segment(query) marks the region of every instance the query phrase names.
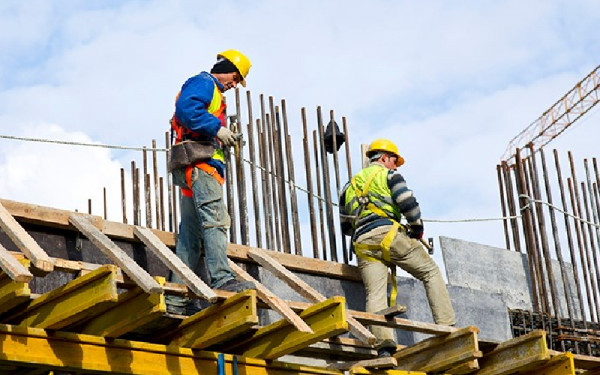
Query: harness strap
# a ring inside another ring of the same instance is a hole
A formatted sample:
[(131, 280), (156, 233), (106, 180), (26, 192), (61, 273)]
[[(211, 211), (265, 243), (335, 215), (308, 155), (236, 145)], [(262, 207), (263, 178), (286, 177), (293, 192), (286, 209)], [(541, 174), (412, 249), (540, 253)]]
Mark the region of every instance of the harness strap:
[[(378, 262), (382, 263), (391, 269), (392, 283), (392, 289), (390, 297), (390, 306), (394, 306), (396, 303), (397, 293), (396, 270), (396, 266), (391, 261), (389, 250), (392, 242), (396, 236), (399, 230), (403, 230), (403, 228), (397, 221), (393, 221), (392, 227), (384, 237), (380, 244), (375, 245), (363, 244), (352, 242), (357, 256), (367, 261)], [(382, 259), (375, 258), (366, 254), (366, 251), (377, 251), (382, 250)]]
[(214, 178), (221, 186), (225, 182), (223, 177), (218, 173), (216, 168), (210, 165), (205, 162), (202, 162), (195, 165), (190, 165), (186, 167), (185, 174), (185, 178), (188, 188), (181, 188), (182, 194), (187, 197), (192, 197), (192, 189), (191, 191), (192, 183), (192, 173), (194, 166), (202, 170)]

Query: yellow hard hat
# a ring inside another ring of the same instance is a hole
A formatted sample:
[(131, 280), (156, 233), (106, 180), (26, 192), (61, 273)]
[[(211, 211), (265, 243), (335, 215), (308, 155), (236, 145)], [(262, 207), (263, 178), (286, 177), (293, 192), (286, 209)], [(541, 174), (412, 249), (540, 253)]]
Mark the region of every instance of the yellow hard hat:
[(239, 72), (241, 76), (242, 80), (240, 84), (245, 87), (246, 86), (245, 79), (248, 73), (251, 66), (251, 62), (245, 55), (240, 52), (236, 50), (230, 49), (218, 54), (216, 58), (225, 58), (235, 65)]
[(393, 154), (397, 156), (396, 164), (397, 168), (404, 164), (404, 158), (399, 154), (397, 146), (392, 142), (386, 139), (376, 139), (370, 144), (369, 148), (366, 153), (367, 157), (370, 157), (373, 153), (378, 152), (385, 152)]

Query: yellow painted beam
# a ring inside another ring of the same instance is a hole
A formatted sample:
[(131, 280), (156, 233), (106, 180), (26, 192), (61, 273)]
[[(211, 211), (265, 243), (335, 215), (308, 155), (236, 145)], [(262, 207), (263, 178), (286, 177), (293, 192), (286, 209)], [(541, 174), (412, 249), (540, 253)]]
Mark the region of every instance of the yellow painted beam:
[[(57, 331), (50, 334), (42, 329), (6, 325), (0, 324), (0, 365), (12, 365), (33, 367), (37, 366), (49, 368), (55, 371), (70, 371), (84, 373), (92, 372), (96, 374), (168, 375), (217, 374), (218, 353), (118, 339), (110, 339), (89, 335), (69, 333)], [(238, 373), (257, 375), (343, 375), (340, 371), (273, 361), (267, 361), (258, 359), (237, 357)], [(226, 374), (233, 374), (234, 355), (225, 354), (224, 358)]]
[(501, 343), (493, 350), (479, 360), (480, 368), (477, 375), (499, 375), (512, 374), (518, 372), (525, 372), (537, 367), (551, 358), (547, 347), (545, 331), (537, 330), (530, 333)]
[(428, 375), (424, 372), (414, 371), (399, 370), (393, 369), (369, 369), (362, 367), (358, 366), (350, 369), (349, 372), (350, 375)]
[[(28, 282), (14, 281), (4, 272), (0, 272), (0, 313), (6, 312), (13, 308), (26, 302), (30, 299), (31, 292), (29, 287)], [(30, 261), (24, 258), (17, 260), (26, 268), (30, 266)]]
[(287, 320), (283, 319), (260, 329), (250, 338), (241, 343), (232, 347), (234, 351), (242, 353), (246, 356), (268, 359), (274, 359), (294, 352), (323, 339), (347, 332), (349, 328), (345, 308), (345, 298), (337, 296), (316, 304), (303, 311), (300, 316), (313, 330), (313, 334), (301, 332), (296, 329)]
[(227, 341), (247, 331), (253, 326), (258, 324), (257, 292), (252, 289), (236, 294), (228, 298), (221, 303), (209, 307), (184, 320), (180, 325), (171, 340), (171, 345), (195, 348), (206, 348), (212, 345)]
[[(166, 311), (166, 306), (164, 294), (147, 294), (141, 288), (137, 287), (119, 295), (117, 303), (108, 307), (108, 309), (86, 323), (78, 332), (106, 337), (118, 337), (161, 317)], [(165, 284), (165, 278), (161, 277), (155, 277), (160, 286)]]
[(117, 290), (117, 267), (113, 265), (104, 265), (96, 270), (75, 279), (66, 284), (35, 299), (23, 312), (9, 318), (8, 322), (19, 321), (19, 325), (40, 328), (59, 329), (91, 317), (105, 310), (107, 304), (116, 303), (118, 299)]
[(535, 375), (575, 375), (575, 370), (574, 359), (573, 354), (568, 352), (562, 354), (558, 356), (553, 357), (546, 363), (541, 366), (530, 372), (530, 374)]
[(477, 333), (480, 331), (475, 327), (469, 326), (443, 336), (438, 336), (427, 339), (398, 351), (394, 356), (398, 361), (398, 367), (404, 370), (411, 370), (427, 372), (442, 372), (480, 358), (483, 355), (478, 346)]

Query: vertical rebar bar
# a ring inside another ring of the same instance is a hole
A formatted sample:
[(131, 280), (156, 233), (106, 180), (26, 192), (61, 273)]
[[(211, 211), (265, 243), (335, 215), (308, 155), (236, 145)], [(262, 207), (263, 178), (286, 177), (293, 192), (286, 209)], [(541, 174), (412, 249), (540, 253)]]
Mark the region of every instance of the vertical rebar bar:
[(574, 217), (575, 215), (574, 223), (578, 246), (580, 254), (581, 264), (581, 271), (583, 275), (586, 288), (586, 294), (588, 305), (588, 309), (590, 316), (590, 320), (594, 322), (596, 321), (596, 310), (593, 297), (592, 286), (588, 269), (589, 258), (586, 257), (578, 219), (579, 215), (578, 213), (575, 195), (571, 178), (567, 178), (567, 182), (570, 195), (571, 206)]
[[(583, 247), (585, 252), (591, 287), (592, 287), (593, 299), (595, 304), (594, 313), (595, 317), (594, 322), (599, 322), (600, 307), (597, 292), (597, 285), (593, 275), (592, 267), (589, 250), (587, 243), (587, 237), (585, 227), (579, 220), (576, 220), (577, 226), (580, 228), (581, 232)], [(576, 216), (580, 219), (584, 216), (581, 207), (581, 203), (579, 193), (579, 189), (577, 181), (574, 162), (572, 153), (569, 151), (568, 153), (572, 179), (573, 183), (573, 188), (577, 210)]]
[(322, 247), (323, 260), (327, 260), (327, 250), (325, 229), (324, 220), (323, 204), (323, 200), (321, 192), (321, 185), (319, 169), (319, 155), (318, 150), (319, 150), (317, 138), (317, 133), (315, 129), (313, 132), (313, 142), (315, 165), (315, 170), (317, 190), (317, 196), (318, 208), (320, 224), (320, 228)]
[[(339, 195), (342, 187), (341, 186), (338, 158), (337, 133), (336, 124), (334, 118), (334, 111), (330, 109), (330, 122), (332, 126), (333, 155), (333, 160), (334, 170), (336, 181), (336, 191), (335, 200), (339, 203)], [(342, 254), (345, 265), (349, 263), (348, 255), (348, 251), (345, 236), (341, 235), (340, 238), (342, 245)]]
[(124, 168), (120, 168), (121, 184), (121, 197), (122, 215), (122, 219), (124, 224), (127, 224), (126, 200), (125, 181), (125, 173)]
[(106, 188), (103, 188), (103, 216), (104, 220), (107, 220), (107, 203)]
[(506, 186), (508, 207), (509, 213), (512, 217), (510, 220), (513, 237), (513, 241), (515, 250), (521, 253), (521, 242), (519, 232), (519, 228), (517, 220), (516, 204), (514, 198), (513, 182), (511, 176), (511, 168), (506, 161), (502, 162), (504, 178), (506, 182)]
[[(571, 329), (575, 329), (573, 310), (571, 303), (572, 292), (570, 291), (570, 287), (562, 254), (562, 251), (554, 209), (549, 207), (549, 214), (551, 222), (555, 251), (560, 268), (565, 298), (567, 307), (567, 311)], [(543, 148), (541, 148), (540, 153), (542, 165), (542, 173), (544, 180), (547, 200), (550, 205), (553, 205), (553, 201), (551, 187), (549, 180), (545, 156)], [(561, 350), (565, 352), (565, 346), (564, 341), (561, 340)], [(576, 352), (579, 353), (579, 347), (576, 343), (575, 348)]]
[[(242, 245), (249, 245), (249, 226), (247, 200), (246, 185), (244, 158), (244, 142), (242, 139), (238, 139), (235, 143), (233, 149), (234, 149), (236, 166), (236, 177), (239, 208), (240, 234)], [(236, 110), (235, 124), (232, 124), (235, 133), (242, 134), (243, 130), (241, 116), (239, 93), (239, 88), (235, 88)]]
[[(346, 117), (342, 117), (343, 126), (344, 132), (345, 150), (346, 154), (347, 169), (348, 181), (352, 180), (352, 174), (351, 159), (350, 152), (349, 139), (347, 123)], [(352, 261), (353, 257), (352, 245), (348, 252), (348, 257), (349, 261)], [(343, 242), (345, 242), (345, 239), (342, 233)], [(341, 201), (340, 204), (344, 204)]]
[(301, 109), (301, 113), (303, 128), (303, 143), (305, 167), (307, 190), (308, 191), (307, 198), (309, 213), (309, 217), (311, 232), (313, 255), (314, 258), (319, 259), (318, 244), (318, 239), (313, 200), (312, 173), (310, 158), (309, 143), (307, 127), (306, 110), (303, 106)]
[(259, 156), (261, 164), (261, 175), (263, 194), (262, 198), (263, 202), (263, 206), (265, 229), (265, 239), (267, 248), (274, 249), (273, 228), (273, 216), (270, 204), (271, 200), (271, 189), (270, 185), (271, 179), (268, 173), (269, 169), (268, 157), (266, 154), (267, 150), (266, 137), (266, 131), (264, 126), (261, 126), (261, 120), (257, 118), (257, 127), (259, 146)]
[(543, 203), (538, 202), (542, 200), (542, 196), (538, 176), (537, 166), (534, 149), (532, 144), (529, 145), (531, 154), (532, 174), (533, 197), (538, 201), (536, 204), (536, 209), (540, 234), (543, 256), (545, 260), (546, 270), (548, 277), (548, 282), (550, 291), (550, 295), (554, 311), (554, 316), (558, 319), (560, 319), (561, 313), (560, 315), (559, 303), (557, 295), (557, 289), (549, 249), (546, 227), (542, 204)]
[(136, 172), (136, 165), (135, 161), (132, 161), (131, 164), (132, 187), (133, 197), (132, 201), (133, 213), (133, 224), (135, 225), (139, 225), (138, 216), (138, 208), (137, 201), (138, 203), (137, 194)]
[(248, 131), (249, 152), (250, 162), (251, 163), (250, 170), (253, 198), (253, 204), (255, 224), (255, 233), (256, 245), (258, 248), (262, 248), (262, 231), (260, 219), (260, 203), (257, 185), (256, 170), (256, 165), (255, 148), (253, 123), (254, 121), (253, 117), (251, 95), (250, 91), (246, 91), (248, 114), (248, 118), (249, 118), (247, 127)]
[(501, 212), (503, 219), (503, 226), (504, 230), (505, 238), (506, 249), (510, 250), (510, 240), (508, 228), (508, 220), (506, 210), (505, 196), (502, 177), (501, 169), (501, 165), (497, 165), (496, 167), (500, 198), (501, 208)]
[(275, 151), (275, 146), (273, 145), (274, 139), (274, 130), (270, 115), (266, 113), (266, 121), (265, 126), (267, 130), (267, 140), (269, 147), (268, 155), (269, 159), (270, 169), (271, 189), (272, 207), (274, 229), (276, 250), (278, 251), (282, 251), (282, 245), (281, 230), (279, 216), (279, 197), (277, 175), (276, 161), (277, 154)]
[[(168, 217), (169, 227), (169, 231), (176, 232), (177, 225), (175, 211), (176, 203), (174, 191), (172, 182), (172, 178), (171, 173), (167, 172), (166, 182), (167, 186), (167, 195), (169, 218)], [(166, 161), (166, 167), (167, 171), (169, 171), (169, 163), (171, 148), (171, 141), (169, 132), (165, 132), (165, 147), (167, 150), (165, 159)]]
[(152, 139), (152, 144), (153, 174), (154, 189), (155, 201), (155, 211), (156, 228), (164, 231), (164, 227), (161, 227), (161, 213), (160, 208), (159, 185), (159, 181), (157, 159), (157, 150), (156, 152), (157, 144), (156, 139)]
[(537, 279), (533, 257), (533, 250), (534, 246), (531, 227), (531, 220), (529, 202), (526, 195), (524, 168), (520, 153), (520, 149), (517, 148), (515, 158), (516, 158), (515, 165), (516, 165), (515, 176), (517, 188), (517, 193), (519, 196), (519, 204), (521, 212), (523, 225), (523, 230), (526, 244), (529, 272), (532, 292), (534, 311), (540, 311), (540, 303), (538, 295)]
[(147, 228), (152, 228), (152, 214), (151, 209), (150, 188), (148, 170), (148, 161), (147, 150), (146, 146), (143, 146), (143, 152), (142, 150), (143, 158), (143, 172), (142, 176), (144, 192), (144, 198), (145, 218), (146, 222), (145, 223)]
[[(284, 251), (287, 253), (291, 253), (290, 229), (288, 213), (288, 207), (287, 200), (285, 166), (282, 135), (284, 137), (280, 119), (279, 106), (274, 107), (275, 114), (273, 126), (274, 126), (273, 133), (275, 136), (274, 143), (278, 161), (276, 165), (277, 169), (280, 212), (282, 235)], [(273, 100), (271, 96), (269, 100)]]
[(569, 250), (574, 279), (576, 287), (577, 296), (579, 303), (581, 318), (586, 323), (585, 309), (584, 311), (582, 290), (581, 288), (579, 276), (579, 268), (573, 242), (573, 238), (570, 224), (569, 223), (568, 206), (564, 191), (562, 176), (558, 153), (555, 148), (553, 151), (554, 154), (555, 166), (557, 173), (557, 181), (558, 181), (563, 213), (563, 220), (565, 224), (567, 239), (567, 243)]
[[(585, 211), (585, 219), (588, 223), (587, 228), (589, 235), (589, 249), (592, 256), (593, 266), (593, 270), (594, 271), (590, 270), (591, 274), (590, 275), (591, 279), (595, 275), (595, 282), (597, 286), (600, 281), (600, 275), (598, 265), (598, 260), (597, 256), (596, 247), (593, 234), (593, 226), (589, 223), (591, 222), (590, 211), (588, 203), (588, 198), (584, 182), (581, 182), (583, 204)], [(600, 305), (597, 300), (597, 307), (600, 308)], [(598, 313), (600, 319), (600, 310)], [(584, 225), (582, 222), (582, 228)], [(583, 215), (583, 213), (580, 214)]]
[(319, 138), (319, 145), (322, 165), (324, 194), (326, 207), (327, 231), (328, 229), (331, 258), (332, 261), (336, 262), (338, 261), (336, 239), (336, 233), (333, 215), (331, 193), (330, 186), (331, 186), (329, 177), (330, 177), (328, 161), (324, 143), (324, 128), (320, 105), (317, 109), (317, 114)]
[(160, 209), (161, 225), (162, 230), (164, 231), (166, 230), (165, 223), (165, 213), (164, 209), (165, 205), (164, 198), (164, 181), (163, 177), (159, 177), (159, 200), (160, 206), (159, 204)]
[(231, 153), (227, 147), (224, 147), (224, 153), (226, 164), (226, 180), (225, 187), (226, 185), (227, 204), (227, 210), (230, 217), (230, 243), (237, 243), (237, 220), (235, 212), (235, 208), (234, 193), (233, 191), (234, 187), (233, 169), (234, 165), (232, 161)]
[(284, 135), (285, 143), (289, 185), (290, 193), (291, 213), (293, 224), (295, 255), (302, 255), (302, 249), (300, 225), (298, 214), (298, 206), (295, 182), (295, 177), (294, 162), (291, 138), (288, 127), (286, 103), (283, 98), (281, 101), (281, 110), (284, 128), (283, 135)]

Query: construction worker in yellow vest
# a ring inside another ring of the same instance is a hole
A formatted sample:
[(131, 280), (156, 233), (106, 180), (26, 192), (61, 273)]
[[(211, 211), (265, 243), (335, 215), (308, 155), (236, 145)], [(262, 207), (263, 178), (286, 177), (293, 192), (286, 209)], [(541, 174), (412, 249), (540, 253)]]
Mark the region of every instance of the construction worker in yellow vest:
[[(181, 188), (181, 219), (176, 246), (176, 253), (189, 267), (198, 273), (201, 250), (204, 250), (206, 268), (210, 279), (209, 283), (212, 288), (237, 292), (255, 288), (254, 283), (247, 281), (239, 281), (229, 265), (226, 253), (227, 245), (227, 231), (230, 225), (230, 218), (224, 204), (222, 188), (226, 169), (223, 147), (233, 146), (235, 139), (234, 134), (226, 127), (225, 102), (222, 93), (240, 84), (245, 86), (245, 80), (251, 66), (250, 60), (238, 50), (227, 50), (217, 55), (217, 60), (210, 72), (202, 72), (188, 79), (183, 85), (176, 99), (175, 110), (171, 122), (175, 144), (188, 140), (211, 143), (215, 148), (212, 157), (171, 171), (174, 184)], [(168, 295), (167, 308), (170, 313), (190, 315), (198, 310), (195, 302), (183, 297)], [(173, 274), (170, 278), (171, 282), (182, 283), (181, 279)]]
[[(438, 267), (419, 241), (423, 235), (423, 226), (419, 205), (401, 174), (394, 171), (405, 163), (395, 144), (387, 139), (376, 139), (370, 145), (367, 152), (370, 164), (353, 177), (342, 190), (340, 198), (340, 216), (343, 233), (352, 237), (353, 248), (357, 256), (358, 265), (365, 287), (367, 312), (377, 312), (388, 308), (388, 266), (392, 273), (392, 297), (389, 305), (395, 304), (396, 285), (395, 274), (397, 265), (424, 283), (427, 296), (435, 323), (443, 325), (455, 325), (455, 317), (446, 286)], [(397, 346), (392, 328), (377, 326), (372, 326), (371, 330), (378, 340), (377, 349), (380, 356), (391, 356), (396, 350)], [(408, 223), (407, 226), (399, 224), (403, 215)]]

